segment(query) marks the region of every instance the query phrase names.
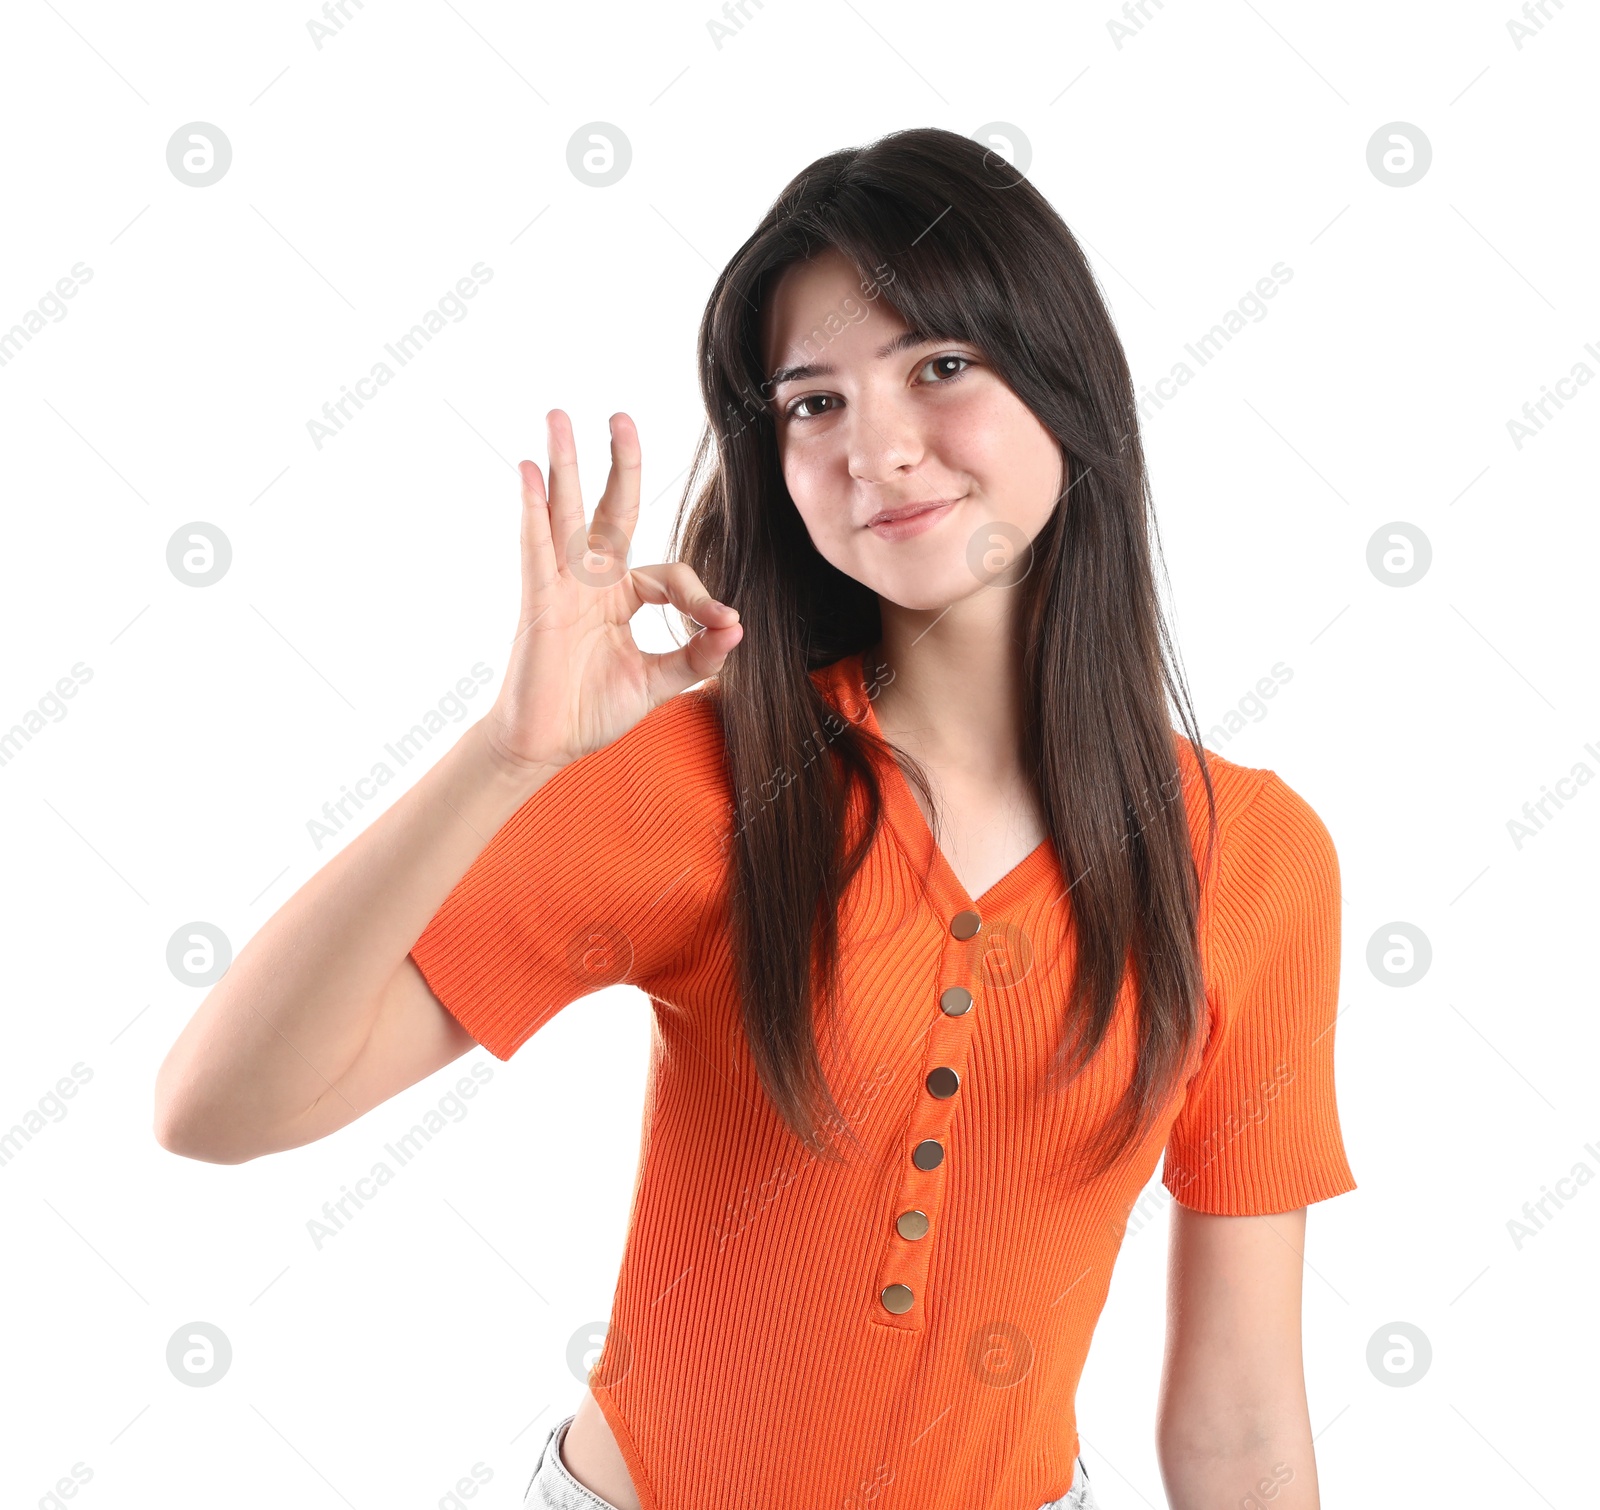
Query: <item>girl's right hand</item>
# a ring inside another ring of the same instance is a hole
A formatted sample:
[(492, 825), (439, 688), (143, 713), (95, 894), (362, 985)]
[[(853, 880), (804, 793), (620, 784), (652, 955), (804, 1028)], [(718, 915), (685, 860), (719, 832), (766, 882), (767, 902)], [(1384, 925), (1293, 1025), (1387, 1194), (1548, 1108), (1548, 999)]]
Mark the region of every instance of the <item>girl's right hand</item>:
[[(493, 757), (515, 772), (562, 767), (617, 739), (655, 707), (718, 671), (743, 634), (737, 610), (712, 600), (697, 574), (684, 562), (627, 568), (626, 556), (639, 513), (641, 453), (636, 427), (624, 412), (610, 417), (612, 466), (592, 524), (586, 526), (570, 419), (562, 410), (548, 413), (550, 490), (533, 462), (522, 461), (522, 606), (506, 674), (495, 703), (483, 720), (485, 737)], [(705, 626), (671, 653), (641, 652), (630, 633), (629, 620), (645, 604), (671, 604)]]

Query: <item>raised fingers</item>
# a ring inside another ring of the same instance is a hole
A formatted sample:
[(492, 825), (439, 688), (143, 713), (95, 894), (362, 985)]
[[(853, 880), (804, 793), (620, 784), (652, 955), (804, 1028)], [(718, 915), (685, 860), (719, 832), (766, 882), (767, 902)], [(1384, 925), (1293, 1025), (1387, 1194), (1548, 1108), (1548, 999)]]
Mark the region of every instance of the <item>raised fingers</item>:
[(636, 427), (628, 414), (620, 412), (610, 417), (611, 465), (605, 490), (596, 507), (590, 535), (599, 534), (604, 542), (597, 548), (611, 554), (618, 578), (626, 569), (626, 557), (639, 514), (642, 464), (642, 452)]
[(524, 460), (518, 467), (522, 482), (521, 544), (522, 586), (520, 624), (524, 629), (535, 621), (548, 604), (548, 590), (558, 574), (556, 553), (552, 540), (547, 496), (539, 469), (533, 462)]
[(566, 573), (575, 554), (581, 555), (587, 544), (584, 513), (578, 477), (576, 445), (570, 420), (563, 410), (553, 409), (547, 415), (549, 458), (549, 527), (555, 549), (557, 570)]

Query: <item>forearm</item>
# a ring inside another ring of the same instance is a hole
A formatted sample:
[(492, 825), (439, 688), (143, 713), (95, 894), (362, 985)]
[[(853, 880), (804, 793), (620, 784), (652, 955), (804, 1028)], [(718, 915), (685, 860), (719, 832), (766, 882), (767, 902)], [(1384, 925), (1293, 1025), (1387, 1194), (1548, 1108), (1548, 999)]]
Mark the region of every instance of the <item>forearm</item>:
[(303, 884), (251, 938), (178, 1036), (159, 1072), (156, 1090), (158, 1126), (167, 1139), (201, 1145), (255, 1147), (310, 1108), (349, 1068), (372, 1031), (382, 994), (432, 915), (489, 840), (548, 777), (544, 772), (512, 772), (489, 755), (480, 723), (470, 726), (434, 767)]

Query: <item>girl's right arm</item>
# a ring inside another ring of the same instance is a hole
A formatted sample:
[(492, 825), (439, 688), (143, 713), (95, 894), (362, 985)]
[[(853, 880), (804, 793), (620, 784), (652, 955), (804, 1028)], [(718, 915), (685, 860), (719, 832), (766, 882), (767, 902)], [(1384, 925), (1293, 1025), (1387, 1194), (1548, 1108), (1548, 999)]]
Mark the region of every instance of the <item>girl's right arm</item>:
[[(696, 574), (683, 562), (628, 569), (625, 556), (638, 515), (640, 455), (636, 431), (626, 415), (612, 416), (612, 470), (591, 526), (585, 526), (570, 421), (559, 409), (549, 415), (551, 482), (548, 497), (537, 466), (523, 461), (522, 606), (508, 668), (496, 702), (423, 777), (305, 883), (247, 943), (177, 1038), (157, 1074), (154, 1135), (171, 1152), (212, 1162), (236, 1163), (322, 1138), (463, 1054), (474, 1042), (428, 988), (408, 951), (493, 835), (562, 767), (617, 738), (662, 702), (715, 673), (742, 634), (735, 609), (712, 602)], [(670, 604), (708, 626), (670, 654), (646, 654), (634, 644), (628, 622), (643, 603)]]

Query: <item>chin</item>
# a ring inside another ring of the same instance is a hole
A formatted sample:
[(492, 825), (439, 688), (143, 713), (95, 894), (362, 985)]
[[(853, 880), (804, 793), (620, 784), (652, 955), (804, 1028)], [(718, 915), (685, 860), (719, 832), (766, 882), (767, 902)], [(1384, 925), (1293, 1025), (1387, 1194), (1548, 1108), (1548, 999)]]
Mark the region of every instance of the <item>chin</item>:
[(909, 611), (939, 613), (980, 589), (964, 562), (938, 561), (915, 567), (908, 565), (892, 573), (852, 573), (871, 590), (887, 601)]

